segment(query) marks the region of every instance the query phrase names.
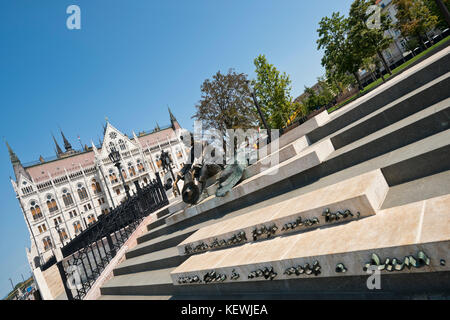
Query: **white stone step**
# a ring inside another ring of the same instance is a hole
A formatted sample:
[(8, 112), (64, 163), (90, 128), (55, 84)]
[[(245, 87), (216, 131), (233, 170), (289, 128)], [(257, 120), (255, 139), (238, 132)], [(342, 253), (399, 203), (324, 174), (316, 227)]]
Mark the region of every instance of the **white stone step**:
[[(234, 235), (244, 232), (246, 236), (239, 244), (252, 241), (252, 231), (263, 226), (270, 227), (276, 224), (277, 230), (272, 237), (302, 230), (309, 230), (315, 227), (364, 217), (375, 214), (380, 207), (388, 190), (388, 186), (380, 169), (365, 174), (283, 201), (275, 202), (271, 205), (247, 213), (225, 221), (204, 227), (196, 232), (177, 246), (180, 255), (186, 254), (186, 246), (193, 248), (201, 244), (206, 244), (210, 246), (204, 250), (218, 249), (211, 246), (212, 242), (217, 239), (218, 241), (230, 239)], [(322, 215), (323, 211), (328, 208), (332, 212), (349, 210), (353, 215), (328, 223)], [(307, 219), (317, 218), (318, 223), (310, 226), (299, 226), (293, 229), (281, 230), (284, 225), (295, 221), (300, 216), (303, 222)], [(234, 244), (220, 245), (221, 249)], [(265, 239), (265, 234), (260, 237)]]
[[(262, 281), (258, 278), (249, 280), (248, 275), (255, 270), (272, 266), (277, 275), (275, 280), (292, 279), (298, 277), (283, 273), (287, 268), (300, 265), (312, 264), (317, 260), (321, 267), (321, 273), (315, 277), (357, 276), (368, 275), (362, 268), (370, 261), (372, 253), (376, 253), (381, 259), (383, 264), (385, 258), (402, 260), (406, 256), (412, 255), (416, 257), (419, 251), (423, 251), (431, 260), (430, 264), (421, 268), (406, 268), (395, 273), (413, 273), (450, 271), (450, 217), (448, 213), (450, 208), (450, 195), (446, 195), (380, 211), (375, 215), (359, 220), (326, 228), (320, 228), (309, 232), (280, 237), (265, 241), (248, 243), (238, 247), (204, 253), (193, 256), (171, 272), (172, 281), (176, 286), (180, 277), (199, 276), (202, 280), (204, 275), (212, 270), (219, 274), (226, 274), (228, 279), (222, 283), (236, 282)], [(336, 267), (339, 263), (343, 263), (348, 272), (336, 273)], [(229, 280), (233, 270), (241, 275), (238, 280)], [(316, 276), (303, 274), (297, 278), (307, 278)], [(441, 260), (446, 261), (443, 266)]]

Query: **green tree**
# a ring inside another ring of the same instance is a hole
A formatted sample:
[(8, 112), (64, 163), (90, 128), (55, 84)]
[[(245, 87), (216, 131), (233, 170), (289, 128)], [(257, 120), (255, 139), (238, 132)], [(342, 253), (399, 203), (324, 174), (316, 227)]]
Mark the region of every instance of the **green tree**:
[(350, 86), (354, 86), (355, 84), (355, 80), (352, 76), (347, 73), (343, 74), (336, 72), (332, 69), (327, 69), (325, 75), (326, 81), (328, 84), (330, 88), (335, 94), (337, 96), (338, 96), (344, 92), (344, 90)]
[(326, 81), (322, 78), (318, 78), (318, 91), (311, 88), (305, 86), (305, 90), (306, 98), (301, 102), (307, 109), (310, 112), (325, 106), (334, 100), (334, 95)]
[(237, 73), (230, 69), (227, 74), (223, 74), (219, 71), (210, 79), (206, 79), (201, 86), (202, 98), (196, 106), (196, 113), (191, 117), (202, 122), (206, 129), (213, 128), (219, 130), (225, 135), (227, 129), (246, 128), (254, 128), (257, 123), (257, 119), (255, 110), (247, 84), (248, 79), (246, 75), (242, 73)]
[(364, 58), (369, 58), (377, 54), (385, 69), (390, 74), (392, 74), (391, 70), (382, 53), (382, 51), (389, 47), (392, 42), (392, 38), (386, 36), (385, 32), (391, 28), (391, 24), (386, 14), (382, 13), (380, 17), (380, 27), (368, 28), (367, 22), (373, 13), (368, 12), (369, 7), (373, 4), (373, 0), (355, 0), (351, 6), (349, 14), (349, 25), (350, 27), (349, 36), (354, 46), (358, 48)]
[(424, 0), (393, 0), (393, 3), (396, 7), (397, 11), (396, 16), (397, 20), (396, 26), (401, 32), (404, 37), (415, 37), (422, 48), (425, 48), (421, 37), (427, 32), (436, 26), (439, 18), (431, 12)]
[[(428, 8), (430, 10), (431, 14), (437, 17), (438, 18), (436, 27), (444, 29), (450, 27), (450, 26), (445, 17), (442, 11), (439, 7), (436, 2), (436, 0), (425, 0), (425, 4)], [(447, 9), (447, 11), (450, 11), (450, 0), (440, 0)]]
[(360, 90), (362, 90), (362, 86), (358, 74), (359, 69), (362, 64), (363, 55), (361, 53), (358, 48), (353, 45), (352, 40), (349, 36), (349, 20), (338, 12), (333, 12), (332, 17), (324, 17), (319, 23), (319, 28), (317, 31), (319, 35), (319, 39), (317, 41), (318, 49), (324, 49), (324, 55), (322, 59), (322, 64), (326, 69), (327, 73), (332, 73), (336, 77), (343, 78), (345, 74), (349, 73), (354, 76)]
[(295, 110), (295, 106), (293, 103), (290, 93), (291, 87), (291, 81), (286, 73), (281, 73), (275, 68), (273, 64), (269, 64), (265, 56), (260, 54), (254, 61), (254, 64), (256, 68), (255, 72), (257, 76), (256, 80), (251, 81), (257, 98), (261, 105), (262, 112), (271, 128), (281, 128), (285, 126), (290, 116)]

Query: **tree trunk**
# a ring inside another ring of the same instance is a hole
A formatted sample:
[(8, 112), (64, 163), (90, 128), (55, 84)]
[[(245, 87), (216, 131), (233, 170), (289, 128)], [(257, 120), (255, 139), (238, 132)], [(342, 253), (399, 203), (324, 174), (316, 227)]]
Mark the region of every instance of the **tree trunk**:
[(420, 34), (418, 34), (420, 33), (416, 34), (416, 37), (419, 43), (419, 45), (424, 51), (426, 48), (422, 40), (422, 38)]
[(380, 71), (382, 70), (379, 70), (382, 81), (385, 82), (385, 79), (382, 72)]
[(358, 84), (358, 87), (359, 91), (362, 91), (363, 89), (361, 82), (357, 73), (358, 72), (353, 72), (353, 74)]
[(381, 60), (383, 64), (386, 71), (391, 75), (392, 75), (391, 69), (390, 68), (381, 52), (378, 50), (377, 49), (377, 54)]
[(414, 50), (414, 48), (410, 48), (412, 47), (408, 44), (408, 40), (404, 38), (403, 39), (405, 42), (407, 49), (411, 52), (413, 57), (415, 56), (415, 54), (413, 50)]
[(449, 28), (450, 26), (450, 16), (449, 11), (446, 6), (443, 2), (442, 0), (435, 0), (436, 3), (444, 17), (448, 25)]

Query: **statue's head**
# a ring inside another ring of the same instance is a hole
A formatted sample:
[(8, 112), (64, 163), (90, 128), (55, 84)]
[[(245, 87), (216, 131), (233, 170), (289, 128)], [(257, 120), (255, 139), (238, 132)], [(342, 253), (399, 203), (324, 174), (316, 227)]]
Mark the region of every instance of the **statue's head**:
[(184, 202), (190, 204), (195, 204), (198, 200), (200, 196), (200, 191), (197, 185), (193, 182), (189, 182), (184, 185), (182, 192), (182, 197)]

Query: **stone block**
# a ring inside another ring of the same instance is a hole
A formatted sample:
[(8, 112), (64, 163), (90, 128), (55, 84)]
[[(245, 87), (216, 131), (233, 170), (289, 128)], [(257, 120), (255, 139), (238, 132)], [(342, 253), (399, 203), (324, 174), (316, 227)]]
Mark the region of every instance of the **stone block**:
[[(211, 243), (216, 239), (220, 241), (229, 239), (241, 232), (245, 232), (247, 241), (243, 241), (238, 244), (252, 240), (252, 231), (263, 226), (269, 227), (275, 224), (278, 229), (274, 236), (283, 235), (293, 231), (307, 230), (319, 226), (325, 226), (329, 224), (322, 215), (325, 208), (333, 212), (348, 210), (354, 215), (339, 219), (339, 222), (344, 222), (349, 220), (374, 214), (380, 207), (388, 191), (388, 186), (380, 170), (376, 170), (299, 196), (264, 207), (222, 222), (210, 225), (200, 229), (184, 241), (178, 245), (179, 254), (185, 254), (186, 245), (193, 248), (202, 243), (209, 244), (209, 249), (216, 249), (211, 247)], [(307, 219), (313, 220), (315, 216), (321, 223), (310, 226), (303, 226), (287, 230), (281, 230), (284, 225), (296, 221), (300, 216), (304, 223)], [(230, 246), (226, 245), (219, 248)]]
[[(441, 260), (450, 261), (450, 225), (448, 215), (448, 210), (450, 203), (450, 194), (397, 207), (381, 210), (375, 215), (359, 220), (326, 228), (316, 229), (312, 231), (264, 241), (248, 243), (242, 246), (195, 255), (171, 272), (172, 281), (177, 286), (179, 277), (198, 275), (201, 279), (205, 273), (214, 270), (218, 273), (224, 273), (228, 275), (227, 283), (232, 271), (239, 273), (241, 277), (233, 282), (260, 281), (260, 279), (248, 279), (248, 274), (257, 269), (272, 267), (278, 274), (275, 280), (299, 279), (313, 277), (360, 276), (369, 275), (363, 268), (371, 259), (372, 253), (378, 254), (383, 265), (387, 258), (401, 261), (411, 255), (418, 259), (418, 252), (423, 251), (430, 260), (430, 264), (419, 267), (404, 268), (400, 271), (381, 270), (382, 274), (391, 273), (414, 273), (450, 271), (449, 263), (441, 264)], [(310, 264), (317, 260), (321, 267), (321, 273), (317, 275), (302, 275), (298, 276), (283, 274), (287, 267)], [(341, 262), (347, 270), (344, 274), (336, 272), (336, 267)]]

